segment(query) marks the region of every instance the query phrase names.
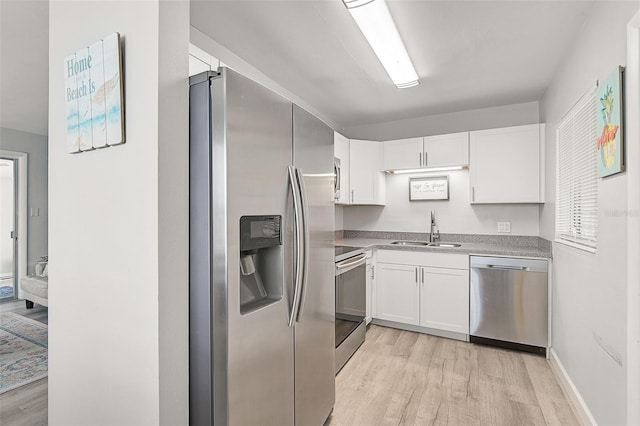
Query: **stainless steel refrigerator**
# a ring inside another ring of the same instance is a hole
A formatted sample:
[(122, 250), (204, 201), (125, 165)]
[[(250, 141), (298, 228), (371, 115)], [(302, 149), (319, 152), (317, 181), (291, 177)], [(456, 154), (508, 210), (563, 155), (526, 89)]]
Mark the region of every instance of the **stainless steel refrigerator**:
[(321, 121), (277, 94), (227, 68), (222, 68), (216, 72), (207, 72), (190, 78), (190, 423), (196, 425), (322, 425), (332, 411), (335, 399), (334, 358), (334, 322), (335, 300), (334, 273), (334, 216), (333, 131)]

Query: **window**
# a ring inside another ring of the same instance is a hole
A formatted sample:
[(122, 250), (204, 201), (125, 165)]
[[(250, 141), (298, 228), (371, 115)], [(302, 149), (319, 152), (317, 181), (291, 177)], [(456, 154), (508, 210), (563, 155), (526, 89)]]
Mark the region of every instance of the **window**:
[(557, 130), (556, 234), (555, 241), (595, 253), (597, 238), (597, 177), (596, 146), (595, 142), (597, 138), (596, 121), (596, 101), (595, 90), (589, 90), (561, 121)]

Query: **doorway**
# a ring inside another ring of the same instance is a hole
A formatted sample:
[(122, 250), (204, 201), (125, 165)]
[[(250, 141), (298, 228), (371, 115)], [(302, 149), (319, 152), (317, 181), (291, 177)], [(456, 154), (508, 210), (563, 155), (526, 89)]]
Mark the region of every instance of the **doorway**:
[(17, 296), (17, 264), (16, 260), (17, 246), (17, 161), (10, 158), (0, 158), (0, 301), (14, 300)]

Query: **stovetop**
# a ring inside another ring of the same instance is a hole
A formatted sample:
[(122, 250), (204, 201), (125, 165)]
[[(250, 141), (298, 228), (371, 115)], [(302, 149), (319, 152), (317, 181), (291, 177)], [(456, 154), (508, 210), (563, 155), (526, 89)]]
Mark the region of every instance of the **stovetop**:
[(356, 255), (365, 251), (363, 247), (340, 246), (335, 246), (335, 261), (338, 262)]

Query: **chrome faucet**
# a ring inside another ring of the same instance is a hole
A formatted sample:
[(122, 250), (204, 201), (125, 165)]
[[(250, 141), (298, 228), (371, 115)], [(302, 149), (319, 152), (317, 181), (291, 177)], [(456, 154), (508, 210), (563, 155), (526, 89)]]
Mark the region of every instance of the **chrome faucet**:
[(436, 225), (435, 214), (433, 210), (431, 210), (431, 220), (430, 229), (429, 242), (435, 242), (439, 240), (440, 239), (440, 235), (439, 230), (436, 229)]

